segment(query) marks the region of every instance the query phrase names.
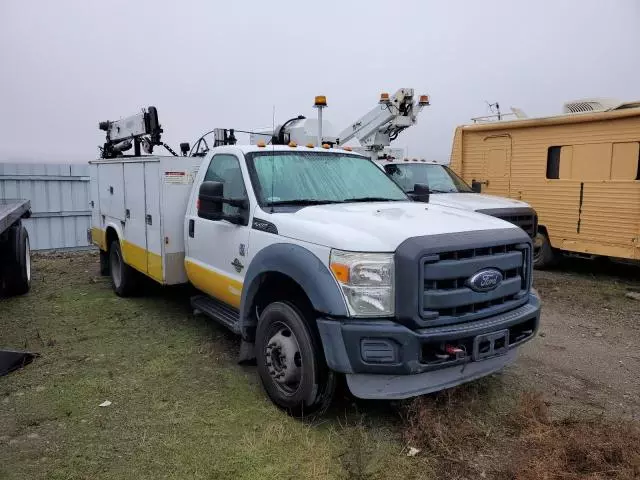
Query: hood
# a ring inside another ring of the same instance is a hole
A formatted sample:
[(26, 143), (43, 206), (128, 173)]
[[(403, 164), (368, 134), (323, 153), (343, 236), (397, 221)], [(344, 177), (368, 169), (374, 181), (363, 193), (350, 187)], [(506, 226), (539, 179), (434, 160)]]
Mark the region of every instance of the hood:
[(472, 212), (435, 205), (416, 202), (375, 202), (371, 203), (334, 204), (305, 207), (295, 212), (279, 213), (263, 213), (259, 215), (277, 225), (279, 235), (332, 248), (355, 251), (372, 252), (393, 252), (405, 240), (411, 237), (482, 230), (518, 228), (513, 225), (497, 218)]
[(438, 205), (447, 206), (460, 209), (473, 211), (477, 210), (505, 208), (505, 209), (520, 208), (530, 208), (530, 205), (521, 201), (508, 198), (484, 194), (470, 193), (434, 193), (430, 195), (429, 203)]

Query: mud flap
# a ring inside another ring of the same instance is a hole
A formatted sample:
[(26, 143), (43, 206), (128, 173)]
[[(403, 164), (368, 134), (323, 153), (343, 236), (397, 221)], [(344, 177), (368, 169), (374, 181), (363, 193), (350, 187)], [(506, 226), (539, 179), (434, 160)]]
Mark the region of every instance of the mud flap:
[(9, 350), (0, 350), (0, 376), (2, 376), (19, 369), (31, 363), (39, 354), (33, 352)]

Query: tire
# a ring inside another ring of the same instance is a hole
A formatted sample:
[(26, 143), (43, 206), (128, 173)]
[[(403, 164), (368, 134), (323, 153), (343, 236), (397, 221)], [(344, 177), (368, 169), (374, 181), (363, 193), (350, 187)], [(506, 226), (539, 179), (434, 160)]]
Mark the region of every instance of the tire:
[(120, 245), (119, 240), (114, 240), (111, 244), (109, 251), (109, 268), (111, 279), (112, 287), (115, 293), (121, 297), (128, 297), (134, 295), (137, 290), (137, 276), (136, 271), (124, 262)]
[(100, 250), (100, 275), (103, 276), (109, 276), (110, 274), (110, 266), (109, 253), (104, 251)]
[(5, 295), (13, 296), (26, 294), (30, 290), (31, 280), (31, 268), (30, 243), (28, 233), (26, 229), (20, 221), (8, 230), (8, 236), (4, 254), (5, 262), (4, 275)]
[(560, 259), (560, 254), (552, 247), (547, 235), (539, 230), (534, 240), (534, 260), (533, 258), (534, 267), (541, 270), (553, 267), (553, 266), (557, 265)]
[(256, 334), (255, 348), (257, 360), (257, 368), (263, 387), (273, 403), (295, 417), (304, 417), (312, 415), (321, 415), (331, 403), (336, 385), (336, 374), (327, 367), (322, 347), (317, 334), (310, 326), (301, 310), (291, 303), (275, 302), (267, 306), (260, 316)]

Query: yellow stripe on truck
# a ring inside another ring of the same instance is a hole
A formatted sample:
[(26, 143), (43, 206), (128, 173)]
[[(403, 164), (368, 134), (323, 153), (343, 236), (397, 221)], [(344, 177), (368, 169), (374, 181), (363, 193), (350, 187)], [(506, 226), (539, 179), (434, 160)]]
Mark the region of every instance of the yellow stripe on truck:
[(99, 247), (101, 250), (105, 251), (107, 250), (106, 241), (106, 232), (101, 229), (93, 227), (91, 230), (91, 237), (92, 243)]
[[(121, 241), (121, 246), (124, 262), (133, 268), (147, 275), (160, 283), (164, 283), (162, 257), (135, 244), (126, 241)], [(106, 232), (101, 229), (93, 227), (91, 230), (92, 243), (96, 245), (103, 251), (107, 251), (106, 238)]]
[(121, 241), (121, 247), (124, 261), (126, 264), (139, 271), (146, 274), (158, 282), (163, 283), (162, 261), (162, 257), (139, 246), (126, 241)]
[(200, 290), (223, 302), (236, 308), (240, 308), (242, 287), (242, 283), (238, 281), (204, 267), (189, 260), (185, 260), (185, 268), (189, 279), (194, 286)]

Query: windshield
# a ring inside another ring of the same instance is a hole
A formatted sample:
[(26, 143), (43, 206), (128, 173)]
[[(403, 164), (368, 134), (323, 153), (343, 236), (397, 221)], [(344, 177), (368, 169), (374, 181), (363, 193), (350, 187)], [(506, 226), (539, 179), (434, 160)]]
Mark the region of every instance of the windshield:
[(353, 155), (330, 152), (272, 152), (267, 151), (247, 154), (255, 190), (261, 205), (310, 204), (335, 203), (365, 201), (407, 201), (407, 197), (399, 187), (392, 181), (369, 159)]
[(428, 186), (430, 191), (436, 193), (473, 193), (473, 190), (449, 168), (443, 165), (434, 164), (414, 163), (409, 163), (405, 164), (389, 164), (384, 166), (385, 170), (394, 181), (406, 192), (413, 192), (415, 184), (423, 184)]

